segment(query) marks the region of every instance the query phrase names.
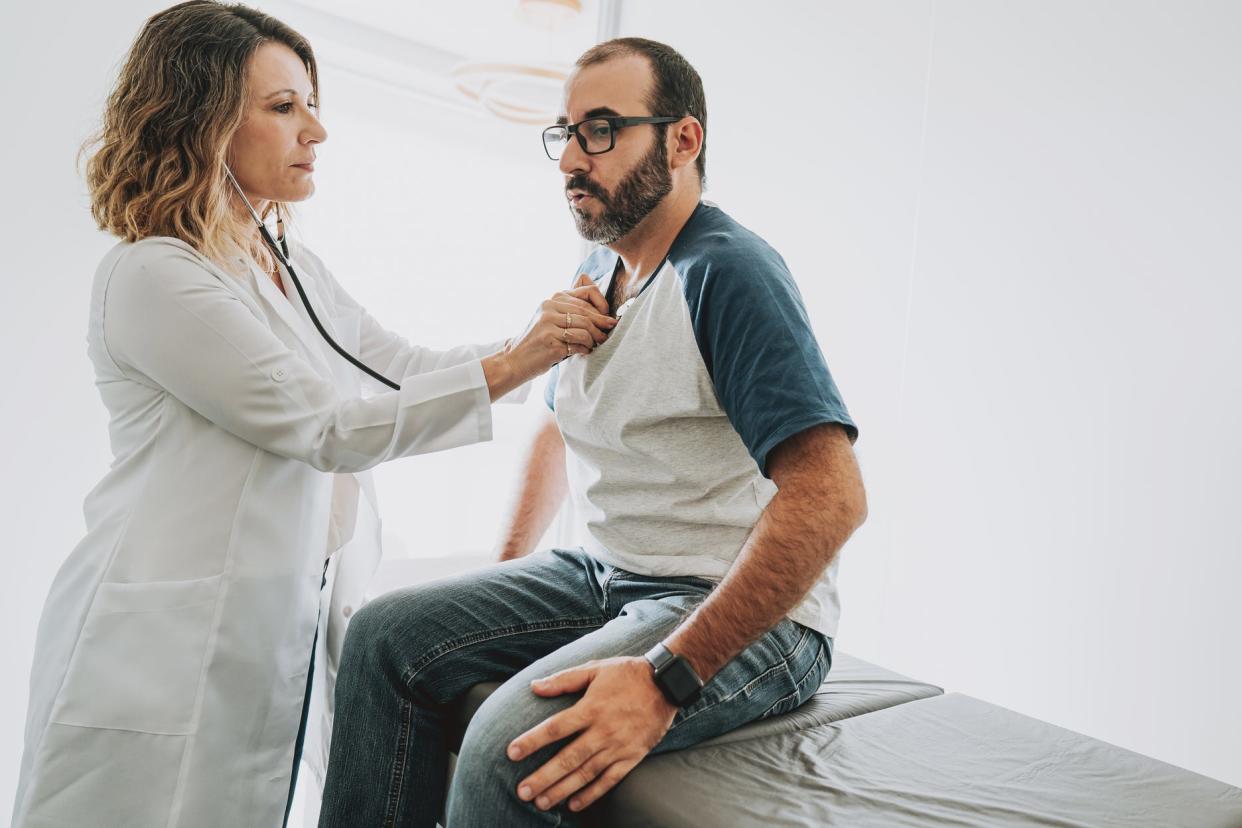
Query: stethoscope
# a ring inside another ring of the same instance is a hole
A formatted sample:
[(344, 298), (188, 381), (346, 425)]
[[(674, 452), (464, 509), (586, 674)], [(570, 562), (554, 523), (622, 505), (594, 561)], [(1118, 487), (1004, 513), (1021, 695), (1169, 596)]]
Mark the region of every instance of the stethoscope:
[(286, 270), (294, 284), (301, 300), (318, 332), (338, 354), (365, 373), (393, 390), (400, 390), (401, 386), (393, 382), (369, 367), (343, 349), (327, 332), (316, 315), (304, 289), (289, 260), (289, 251), (283, 229), (283, 222), (279, 243), (274, 239), (268, 229), (247, 198), (229, 168), (225, 166), (226, 175), (241, 198), (255, 221), (264, 241), (278, 261)]

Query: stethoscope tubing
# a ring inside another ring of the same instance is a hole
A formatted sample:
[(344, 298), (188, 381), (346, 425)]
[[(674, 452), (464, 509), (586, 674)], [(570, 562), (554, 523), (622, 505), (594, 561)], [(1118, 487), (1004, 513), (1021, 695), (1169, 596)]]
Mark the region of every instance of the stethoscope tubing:
[(350, 354), (333, 339), (326, 330), (315, 313), (301, 282), (289, 260), (288, 246), (282, 233), (279, 246), (264, 224), (260, 223), (259, 227), (261, 235), (271, 251), (288, 273), (308, 314), (319, 333), (338, 354), (353, 365), (379, 382), (394, 390), (400, 390), (401, 386), (377, 372)]
[(251, 204), (227, 164), (224, 169), (229, 180), (243, 201), (256, 223), (263, 239), (280, 264), (285, 268), (294, 284), (301, 300), (318, 332), (340, 356), (371, 377), (389, 388), (399, 391), (401, 387), (369, 367), (342, 348), (328, 333), (318, 318), (296, 273), (289, 260), (289, 252), (285, 236), (282, 230), (279, 246), (264, 223)]

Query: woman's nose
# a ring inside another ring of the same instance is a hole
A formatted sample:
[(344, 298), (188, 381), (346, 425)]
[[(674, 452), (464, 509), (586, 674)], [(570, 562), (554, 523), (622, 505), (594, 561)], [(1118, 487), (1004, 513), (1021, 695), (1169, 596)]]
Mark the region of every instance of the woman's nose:
[(321, 143), (327, 140), (327, 132), (317, 117), (312, 117), (307, 125), (304, 129), (302, 137), (304, 143)]

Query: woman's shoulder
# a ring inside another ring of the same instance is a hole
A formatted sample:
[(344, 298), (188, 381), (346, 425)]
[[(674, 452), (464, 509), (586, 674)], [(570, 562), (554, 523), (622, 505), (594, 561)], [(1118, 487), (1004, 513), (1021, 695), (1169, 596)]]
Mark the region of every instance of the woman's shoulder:
[[(154, 236), (131, 242), (121, 240), (105, 254), (97, 270), (96, 281), (104, 284), (120, 281), (148, 283), (149, 287), (157, 287), (157, 282), (167, 287), (169, 282), (189, 282), (208, 281), (223, 282), (229, 289), (246, 280), (244, 275), (252, 264), (240, 256), (230, 264), (236, 265), (232, 271), (204, 255), (193, 246), (182, 239), (166, 236)], [(308, 248), (290, 238), (290, 258), (298, 272), (315, 281), (332, 284), (332, 280), (321, 260)]]
[(174, 237), (154, 236), (131, 242), (119, 241), (103, 256), (95, 275), (95, 298), (100, 307), (129, 299), (140, 301), (152, 299), (155, 294), (181, 294), (207, 287), (228, 287), (228, 282), (237, 280), (185, 241)]
[(120, 241), (111, 248), (103, 259), (103, 264), (111, 263), (114, 268), (136, 269), (154, 262), (177, 260), (199, 263), (204, 267), (209, 267), (212, 263), (190, 244), (181, 239), (167, 236), (152, 236), (135, 241)]

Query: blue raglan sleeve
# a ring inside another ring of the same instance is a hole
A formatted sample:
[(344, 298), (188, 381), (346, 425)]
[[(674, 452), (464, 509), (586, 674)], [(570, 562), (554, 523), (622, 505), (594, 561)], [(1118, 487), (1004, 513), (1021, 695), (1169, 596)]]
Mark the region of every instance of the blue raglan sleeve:
[(721, 405), (763, 474), (768, 475), (767, 462), (770, 451), (790, 436), (821, 423), (843, 424), (852, 442), (859, 433), (845, 406), (814, 335), (802, 298), (783, 260), (771, 249), (732, 257), (723, 264), (700, 263), (690, 268), (684, 283), (695, 336)]

